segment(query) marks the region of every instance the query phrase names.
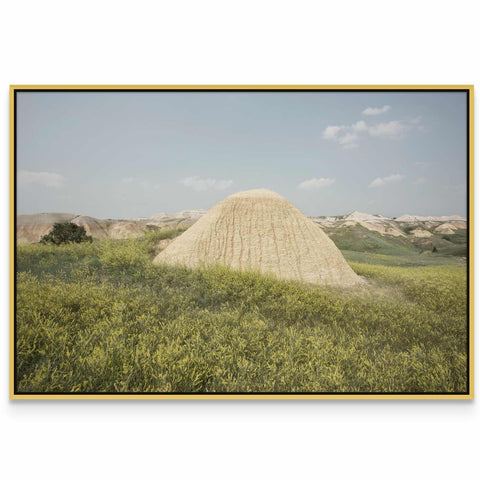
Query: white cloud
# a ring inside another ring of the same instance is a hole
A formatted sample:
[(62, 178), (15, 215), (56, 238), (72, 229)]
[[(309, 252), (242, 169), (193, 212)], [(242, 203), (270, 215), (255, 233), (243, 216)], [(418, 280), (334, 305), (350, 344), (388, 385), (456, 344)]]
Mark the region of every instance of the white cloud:
[(368, 132), (371, 136), (380, 137), (378, 136), (395, 137), (399, 137), (403, 135), (408, 128), (402, 123), (399, 121), (395, 120), (387, 123), (382, 123), (374, 125), (368, 128)]
[(385, 184), (385, 181), (381, 178), (375, 178), (377, 179), (373, 180), (369, 186), (369, 188), (371, 188), (381, 186)]
[(48, 172), (36, 172), (24, 170), (20, 170), (18, 173), (18, 183), (20, 187), (25, 187), (34, 184), (42, 185), (48, 187), (58, 188), (63, 186), (65, 182), (65, 178), (61, 175), (56, 173)]
[(208, 178), (205, 179), (195, 176), (186, 178), (180, 181), (185, 187), (191, 188), (196, 191), (205, 191), (210, 189), (221, 190), (225, 190), (231, 187), (233, 183), (233, 180), (220, 180)]
[(134, 182), (134, 178), (132, 177), (127, 177), (122, 179), (122, 183), (129, 184), (133, 183)]
[(358, 135), (353, 131), (353, 127), (337, 126), (329, 126), (324, 130), (322, 135), (324, 139), (338, 143), (346, 149), (356, 148), (359, 145), (355, 142), (358, 140)]
[(369, 188), (373, 188), (383, 186), (388, 184), (402, 181), (405, 177), (405, 175), (399, 174), (391, 174), (391, 175), (384, 177), (379, 177), (375, 179), (370, 183)]
[(327, 187), (331, 185), (335, 182), (335, 178), (312, 178), (312, 179), (301, 182), (298, 186), (298, 188), (305, 190), (317, 189), (320, 188)]
[(350, 144), (355, 143), (358, 138), (358, 135), (354, 133), (348, 133), (338, 139), (338, 143), (342, 145), (346, 145)]
[[(337, 126), (333, 125), (326, 127), (322, 133), (322, 137), (328, 141), (332, 141), (339, 144), (345, 149), (352, 149), (359, 146), (359, 141), (368, 136), (395, 139), (401, 139), (407, 132), (414, 131), (424, 131), (425, 129), (422, 123), (422, 117), (405, 120), (394, 120), (384, 123), (368, 124), (364, 121), (360, 120), (350, 125), (341, 125)], [(377, 110), (387, 111), (390, 107), (386, 105)], [(365, 109), (364, 113), (370, 109)], [(373, 115), (372, 112), (367, 115)]]
[(358, 132), (367, 131), (368, 129), (367, 125), (365, 121), (357, 121), (356, 123), (352, 125), (352, 127), (353, 131)]
[(381, 107), (368, 107), (364, 110), (363, 110), (362, 114), (368, 116), (374, 116), (379, 115), (385, 113), (391, 109), (390, 105), (385, 105)]
[(329, 126), (324, 130), (323, 134), (323, 138), (328, 140), (332, 140), (336, 139), (341, 131), (344, 127), (342, 126)]

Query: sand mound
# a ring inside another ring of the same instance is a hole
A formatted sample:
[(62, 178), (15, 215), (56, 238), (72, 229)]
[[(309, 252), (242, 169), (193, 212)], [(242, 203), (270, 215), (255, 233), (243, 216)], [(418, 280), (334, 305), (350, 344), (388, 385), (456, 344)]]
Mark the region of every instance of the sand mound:
[(157, 255), (154, 262), (193, 267), (217, 264), (222, 264), (238, 270), (252, 270), (273, 274), (279, 278), (297, 280), (322, 285), (350, 286), (361, 283), (362, 279), (353, 272), (336, 246), (323, 231), (288, 201), (276, 193), (266, 190), (252, 190), (231, 195), (216, 205), (204, 216)]
[(147, 226), (138, 222), (128, 221), (118, 221), (110, 225), (108, 229), (108, 237), (112, 239), (119, 239), (138, 238), (144, 235), (148, 229)]
[(435, 222), (458, 221), (466, 221), (466, 219), (458, 215), (442, 216), (429, 216), (411, 215), (403, 215), (396, 218), (396, 221), (408, 223), (409, 222), (424, 222), (431, 221)]
[(454, 234), (457, 229), (455, 226), (449, 223), (445, 223), (441, 225), (439, 225), (436, 229), (435, 227), (435, 232), (439, 234)]
[(427, 230), (420, 228), (416, 228), (410, 232), (411, 235), (418, 238), (428, 238), (433, 236), (433, 234)]
[(82, 216), (78, 216), (71, 220), (73, 224), (74, 223), (85, 228), (86, 234), (91, 236), (95, 238), (108, 238), (108, 221), (102, 220), (97, 219), (93, 217), (81, 215)]
[(377, 222), (390, 220), (390, 218), (380, 215), (374, 215), (361, 212), (357, 211), (354, 211), (346, 216), (344, 220), (351, 220), (361, 222)]

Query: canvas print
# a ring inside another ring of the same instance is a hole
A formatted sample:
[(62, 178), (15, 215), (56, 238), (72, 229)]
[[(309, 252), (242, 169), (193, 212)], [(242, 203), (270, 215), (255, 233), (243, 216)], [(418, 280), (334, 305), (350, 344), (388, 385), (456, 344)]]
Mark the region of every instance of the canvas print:
[(377, 88), (267, 87), (124, 87), (11, 87), (12, 153), (12, 398), (471, 398), (471, 218), (470, 199), (472, 93), (471, 87)]

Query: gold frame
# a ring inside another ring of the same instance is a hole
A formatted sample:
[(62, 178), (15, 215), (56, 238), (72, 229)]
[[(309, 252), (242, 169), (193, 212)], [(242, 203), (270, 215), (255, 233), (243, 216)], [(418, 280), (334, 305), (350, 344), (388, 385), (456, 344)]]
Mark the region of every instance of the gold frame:
[[(253, 400), (278, 399), (291, 400), (304, 399), (315, 400), (322, 399), (329, 400), (333, 399), (382, 400), (416, 399), (429, 400), (435, 399), (448, 400), (456, 399), (469, 400), (474, 399), (474, 229), (474, 85), (469, 85), (10, 85), (10, 244), (10, 399), (39, 399), (46, 400), (67, 399), (76, 400), (83, 399), (110, 400), (114, 399), (147, 400), (153, 399), (174, 400), (181, 399), (210, 400), (214, 399), (233, 400), (246, 399)], [(468, 261), (469, 273), (468, 283), (470, 295), (469, 304), (469, 394), (461, 394), (331, 394), (205, 394), (154, 394), (150, 395), (134, 394), (16, 394), (14, 388), (14, 289), (15, 279), (14, 262), (15, 220), (14, 216), (15, 148), (15, 124), (14, 99), (16, 90), (178, 90), (193, 90), (191, 89), (208, 91), (225, 90), (316, 90), (322, 91), (335, 90), (447, 90), (464, 90), (469, 92), (469, 128), (468, 132), (469, 144), (468, 172), (469, 178), (468, 197), (469, 216), (468, 220), (469, 230), (469, 257)]]

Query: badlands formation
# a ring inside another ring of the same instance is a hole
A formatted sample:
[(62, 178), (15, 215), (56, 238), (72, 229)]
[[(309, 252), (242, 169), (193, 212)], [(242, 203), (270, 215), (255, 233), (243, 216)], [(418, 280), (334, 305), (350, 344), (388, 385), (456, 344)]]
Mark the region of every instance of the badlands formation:
[(233, 194), (217, 204), (192, 226), (157, 255), (154, 262), (160, 264), (180, 265), (191, 267), (220, 264), (239, 270), (251, 270), (274, 275), (279, 278), (296, 280), (319, 285), (351, 286), (361, 283), (362, 279), (355, 274), (333, 242), (320, 228), (283, 197), (269, 190), (251, 190)]
[[(22, 244), (39, 242), (42, 237), (50, 232), (55, 222), (64, 222), (69, 221), (85, 227), (87, 234), (99, 239), (108, 238), (116, 239), (140, 237), (152, 228), (184, 228), (189, 227), (207, 213), (203, 210), (190, 210), (172, 214), (162, 213), (148, 217), (133, 219), (116, 220), (110, 219), (99, 219), (88, 216), (63, 213), (46, 213), (17, 216), (17, 243)], [(467, 220), (457, 215), (434, 217), (425, 217), (413, 215), (404, 215), (394, 218), (357, 212), (346, 215), (325, 217), (308, 217), (315, 223), (327, 232), (359, 226), (387, 237), (399, 237), (412, 240), (416, 238), (428, 238), (434, 233), (438, 235), (450, 235), (460, 230), (467, 228)]]
[(457, 215), (433, 217), (406, 215), (395, 218), (358, 212), (338, 216), (306, 217), (282, 197), (272, 192), (262, 190), (240, 193), (227, 198), (208, 212), (201, 210), (189, 210), (174, 214), (161, 213), (150, 217), (117, 220), (96, 218), (83, 215), (48, 213), (17, 216), (17, 244), (35, 243), (52, 230), (54, 223), (70, 221), (84, 227), (87, 234), (97, 239), (117, 239), (141, 237), (150, 230), (166, 228), (191, 228), (176, 240), (166, 239), (158, 243), (156, 251), (161, 253), (155, 261), (193, 265), (204, 263), (221, 263), (240, 269), (254, 269), (272, 273), (282, 278), (292, 278), (314, 283), (343, 285), (355, 283), (357, 278), (345, 262), (340, 252), (328, 237), (332, 238), (342, 249), (386, 253), (399, 249), (405, 252), (418, 253), (437, 251), (445, 255), (465, 256), (467, 220)]
[(433, 217), (427, 217), (412, 215), (403, 215), (399, 217), (393, 218), (377, 215), (368, 214), (355, 211), (349, 215), (326, 217), (309, 217), (322, 228), (345, 228), (358, 225), (385, 236), (401, 237), (408, 238), (409, 236), (418, 237), (428, 237), (432, 236), (429, 230), (433, 228), (436, 233), (452, 234), (458, 229), (467, 229), (467, 220), (457, 215)]
[(39, 242), (42, 237), (50, 232), (56, 222), (72, 222), (85, 228), (87, 235), (100, 239), (108, 238), (115, 239), (134, 238), (142, 236), (151, 228), (187, 228), (206, 213), (202, 210), (190, 210), (171, 215), (163, 213), (152, 216), (129, 220), (98, 219), (93, 217), (80, 215), (57, 213), (46, 213), (30, 215), (18, 215), (17, 220), (17, 243), (22, 244)]

